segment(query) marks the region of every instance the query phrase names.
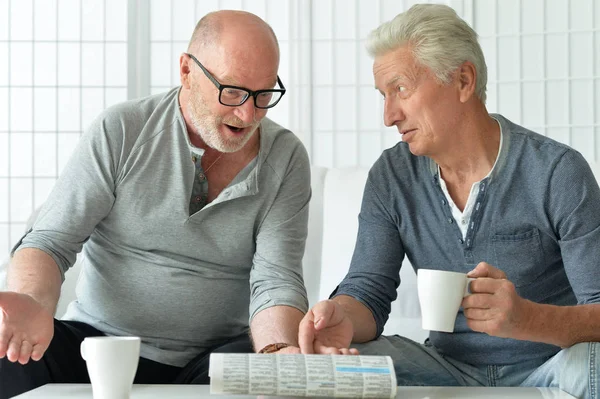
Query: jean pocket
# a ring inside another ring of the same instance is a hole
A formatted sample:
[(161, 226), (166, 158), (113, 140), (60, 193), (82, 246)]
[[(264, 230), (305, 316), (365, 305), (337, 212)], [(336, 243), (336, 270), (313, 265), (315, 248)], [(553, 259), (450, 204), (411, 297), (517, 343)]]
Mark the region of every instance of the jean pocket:
[(545, 267), (544, 256), (542, 248), (540, 234), (538, 229), (534, 228), (528, 231), (510, 234), (495, 234), (492, 238), (495, 261), (494, 266), (500, 269), (506, 274), (508, 279), (517, 287), (521, 287), (529, 284), (533, 282), (544, 273)]

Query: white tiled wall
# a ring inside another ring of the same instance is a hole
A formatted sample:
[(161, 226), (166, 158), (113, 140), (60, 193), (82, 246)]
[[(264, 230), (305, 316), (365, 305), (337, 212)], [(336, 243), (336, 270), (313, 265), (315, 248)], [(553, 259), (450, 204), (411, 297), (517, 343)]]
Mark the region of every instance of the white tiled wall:
[(598, 77), (600, 69), (599, 52), (600, 3), (593, 0), (473, 0), (474, 27), (481, 37), (482, 46), (488, 61), (489, 74), (488, 95), (488, 108), (492, 111), (499, 112), (529, 128), (572, 146), (581, 152), (587, 159), (598, 161), (600, 157), (600, 131), (598, 127), (597, 97), (600, 93)]
[[(381, 97), (373, 87), (371, 60), (364, 49), (365, 36), (378, 25), (410, 7), (416, 1), (402, 0), (128, 0), (0, 0), (0, 258), (23, 230), (23, 223), (33, 208), (42, 203), (69, 156), (82, 130), (102, 108), (136, 93), (157, 93), (178, 84), (178, 57), (185, 50), (196, 21), (207, 12), (219, 9), (244, 9), (255, 13), (271, 24), (279, 39), (282, 52), (280, 75), (288, 91), (280, 104), (269, 112), (269, 117), (292, 129), (306, 144), (314, 164), (325, 166), (371, 165), (381, 151), (399, 141), (397, 131), (383, 127)], [(590, 160), (600, 161), (600, 132), (598, 124), (600, 85), (598, 78), (600, 67), (600, 5), (594, 0), (447, 0), (480, 35), (489, 70), (488, 109), (492, 112), (500, 112), (516, 122), (574, 146)], [(141, 25), (135, 38), (128, 37), (128, 29), (133, 23)], [(140, 53), (137, 70), (130, 62), (132, 49)], [(132, 82), (141, 86), (131, 91)]]
[(127, 3), (121, 0), (0, 0), (0, 258), (4, 257), (23, 232), (25, 222), (33, 209), (43, 203), (63, 167), (70, 156), (83, 130), (96, 115), (108, 105), (125, 100), (127, 96)]

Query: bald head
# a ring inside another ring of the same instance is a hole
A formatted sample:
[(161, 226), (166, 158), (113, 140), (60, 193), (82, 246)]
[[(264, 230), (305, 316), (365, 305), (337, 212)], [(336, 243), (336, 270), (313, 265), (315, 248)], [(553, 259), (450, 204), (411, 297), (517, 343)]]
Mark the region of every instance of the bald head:
[(228, 53), (237, 49), (256, 49), (261, 46), (276, 52), (277, 58), (279, 58), (279, 48), (276, 36), (273, 30), (266, 22), (256, 15), (244, 11), (226, 10), (222, 10), (209, 13), (199, 20), (192, 35), (188, 48), (188, 53), (199, 53), (216, 48), (221, 48)]

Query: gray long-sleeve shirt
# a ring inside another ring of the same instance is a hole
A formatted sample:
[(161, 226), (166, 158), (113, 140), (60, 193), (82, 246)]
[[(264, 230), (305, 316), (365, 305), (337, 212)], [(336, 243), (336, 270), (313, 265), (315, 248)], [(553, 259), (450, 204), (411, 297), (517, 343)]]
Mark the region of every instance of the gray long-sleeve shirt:
[[(514, 284), (519, 295), (535, 302), (558, 305), (600, 303), (600, 211), (600, 189), (586, 160), (572, 148), (518, 126), (499, 115), (492, 115), (500, 122), (503, 142), (498, 161), (490, 176), (481, 181), (475, 206), (464, 240), (440, 185), (437, 166), (430, 158), (411, 155), (407, 143), (401, 143), (383, 153), (369, 173), (360, 214), (358, 238), (350, 269), (335, 295), (351, 295), (370, 307), (377, 324), (377, 335), (381, 334), (400, 283), (399, 272), (403, 256), (407, 256), (415, 269), (424, 268), (468, 272), (483, 260), (502, 270)], [(443, 354), (471, 364), (511, 364), (530, 359), (549, 357), (561, 349), (552, 345), (494, 337), (470, 330), (461, 309), (457, 318), (454, 333), (430, 332), (431, 343)]]
[(262, 310), (275, 305), (292, 306), (304, 312), (308, 306), (303, 282), (301, 261), (305, 246), (310, 188), (310, 166), (306, 150), (295, 135), (266, 118), (261, 123), (259, 154), (214, 201), (195, 214), (189, 216), (189, 204), (195, 172), (185, 123), (179, 107), (177, 88), (166, 93), (124, 103), (110, 108), (97, 118), (81, 139), (76, 151), (61, 175), (30, 232), (22, 240), (18, 248), (37, 247), (52, 255), (64, 275), (83, 246), (84, 259), (77, 287), (77, 300), (69, 305), (66, 318), (87, 323), (110, 335), (136, 335), (142, 338), (141, 356), (180, 367), (206, 349), (248, 331), (249, 319)]

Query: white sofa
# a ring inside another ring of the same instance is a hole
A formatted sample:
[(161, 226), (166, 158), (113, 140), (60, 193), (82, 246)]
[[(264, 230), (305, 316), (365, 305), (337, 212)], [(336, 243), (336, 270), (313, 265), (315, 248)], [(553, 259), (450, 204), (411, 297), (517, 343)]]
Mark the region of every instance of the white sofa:
[[(361, 168), (337, 168), (330, 169), (313, 166), (312, 173), (313, 194), (310, 210), (308, 239), (303, 263), (304, 277), (311, 306), (321, 299), (326, 299), (345, 275), (349, 266), (355, 243), (358, 224), (358, 217), (365, 181), (369, 170)], [(421, 342), (427, 337), (427, 332), (421, 329), (420, 312), (416, 290), (416, 282), (415, 273), (406, 259), (401, 271), (401, 285), (398, 291), (398, 299), (392, 304), (392, 312), (384, 330), (384, 334), (400, 334)], [(57, 314), (62, 316), (68, 303), (75, 298), (74, 288), (78, 275), (79, 264), (77, 264), (67, 274), (66, 280), (63, 286)], [(596, 177), (600, 180), (600, 164), (591, 164)], [(4, 281), (3, 274), (4, 270), (0, 266), (0, 291)]]
[[(368, 170), (359, 168), (330, 169), (319, 167), (313, 167), (312, 172), (313, 195), (310, 206), (309, 231), (303, 264), (304, 276), (310, 304), (312, 305), (321, 299), (327, 298), (347, 272), (355, 243), (358, 224), (358, 216), (365, 182)], [(416, 281), (414, 273), (409, 264), (401, 272), (402, 281), (398, 299), (394, 304), (391, 317), (386, 326), (385, 333), (395, 333), (405, 335), (420, 341), (424, 340), (427, 333), (420, 328), (420, 313), (416, 291)], [(75, 299), (75, 287), (80, 266), (78, 261), (73, 268), (67, 272), (57, 312), (59, 316), (64, 313), (69, 302)], [(5, 271), (0, 265), (0, 291), (3, 287)]]

